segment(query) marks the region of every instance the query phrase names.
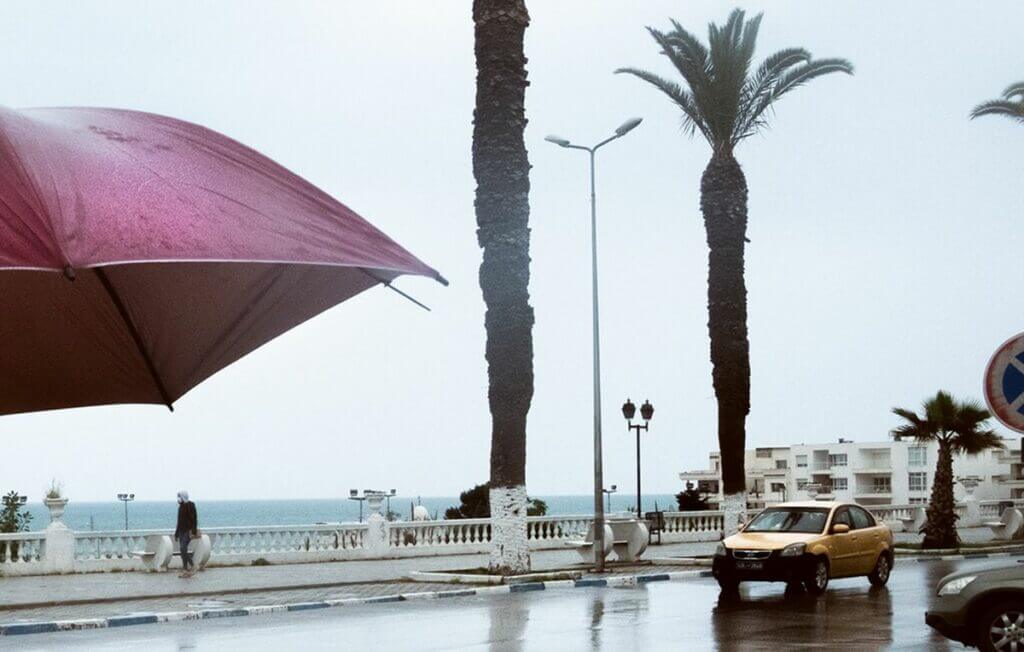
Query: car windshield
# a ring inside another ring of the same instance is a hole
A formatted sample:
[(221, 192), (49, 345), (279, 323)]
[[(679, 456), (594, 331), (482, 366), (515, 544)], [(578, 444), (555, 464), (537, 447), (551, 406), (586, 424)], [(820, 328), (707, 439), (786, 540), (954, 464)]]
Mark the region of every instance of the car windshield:
[(763, 511), (754, 518), (743, 531), (748, 532), (782, 532), (805, 533), (819, 533), (823, 532), (829, 511), (825, 509), (807, 508), (771, 508)]

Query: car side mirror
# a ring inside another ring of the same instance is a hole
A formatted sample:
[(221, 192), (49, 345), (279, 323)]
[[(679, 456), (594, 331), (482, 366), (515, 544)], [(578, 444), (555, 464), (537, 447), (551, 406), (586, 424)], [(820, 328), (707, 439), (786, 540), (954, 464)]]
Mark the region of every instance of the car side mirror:
[(840, 523), (841, 524), (835, 524), (832, 528), (832, 534), (840, 534), (849, 533), (850, 529), (849, 525)]

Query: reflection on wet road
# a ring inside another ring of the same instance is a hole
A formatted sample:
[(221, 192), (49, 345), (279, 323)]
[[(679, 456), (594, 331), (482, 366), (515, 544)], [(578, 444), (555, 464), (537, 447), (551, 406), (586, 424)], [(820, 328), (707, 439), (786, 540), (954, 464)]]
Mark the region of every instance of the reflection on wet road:
[(568, 589), (495, 596), (428, 600), (216, 620), (18, 637), (1, 642), (15, 649), (262, 651), (267, 650), (486, 650), (490, 651), (577, 650), (722, 650), (855, 649), (938, 650), (963, 649), (961, 645), (944, 641), (924, 624), (924, 615), (940, 577), (958, 568), (995, 565), (991, 562), (909, 562), (899, 563), (886, 589), (872, 588), (864, 578), (834, 581), (826, 595), (817, 599), (803, 592), (788, 595), (783, 584), (744, 585), (738, 596), (722, 596), (713, 580), (654, 583), (635, 589)]

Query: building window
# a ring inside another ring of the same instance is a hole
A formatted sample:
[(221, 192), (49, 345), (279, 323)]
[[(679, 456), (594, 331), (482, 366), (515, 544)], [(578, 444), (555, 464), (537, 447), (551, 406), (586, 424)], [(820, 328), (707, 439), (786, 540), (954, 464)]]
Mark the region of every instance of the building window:
[(783, 493), (786, 489), (785, 484), (781, 483), (771, 483), (771, 491), (777, 493)]
[(808, 460), (807, 455), (797, 455), (795, 460), (797, 468), (806, 468), (808, 465)]
[(891, 478), (887, 477), (873, 477), (873, 493), (886, 494), (891, 493)]
[(830, 454), (828, 458), (829, 466), (832, 467), (843, 467), (847, 466), (847, 454)]
[(800, 478), (796, 480), (796, 484), (797, 490), (804, 490), (809, 481), (805, 478)]
[(776, 460), (775, 463), (775, 468), (778, 469), (786, 469), (788, 468), (788, 464), (787, 460), (782, 459), (784, 460)]
[(924, 472), (913, 472), (908, 474), (909, 491), (927, 491), (927, 474)]
[(927, 448), (922, 446), (913, 446), (908, 449), (908, 466), (925, 466), (927, 462), (926, 457)]
[[(833, 491), (843, 491), (847, 490), (848, 486), (848, 478), (834, 478), (831, 485)], [(845, 454), (843, 456), (845, 459)]]
[(918, 497), (916, 498), (910, 498), (910, 504), (918, 505), (922, 504), (926, 504), (928, 503), (928, 499), (926, 498)]
[(756, 458), (772, 458), (772, 448), (756, 448)]

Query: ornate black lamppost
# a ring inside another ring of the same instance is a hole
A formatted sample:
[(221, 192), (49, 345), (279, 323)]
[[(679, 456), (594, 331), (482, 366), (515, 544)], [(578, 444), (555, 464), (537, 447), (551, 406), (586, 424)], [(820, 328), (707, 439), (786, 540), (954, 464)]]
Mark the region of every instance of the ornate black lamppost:
[(640, 410), (644, 423), (642, 424), (631, 424), (636, 412), (636, 407), (628, 397), (626, 402), (622, 407), (623, 414), (627, 421), (627, 429), (636, 431), (637, 489), (637, 501), (636, 510), (638, 519), (642, 517), (641, 504), (641, 464), (640, 431), (647, 431), (649, 426), (649, 421), (653, 417), (654, 409), (653, 405), (646, 399)]

